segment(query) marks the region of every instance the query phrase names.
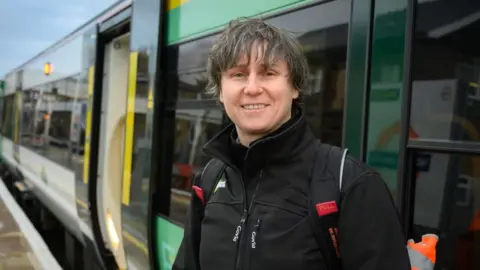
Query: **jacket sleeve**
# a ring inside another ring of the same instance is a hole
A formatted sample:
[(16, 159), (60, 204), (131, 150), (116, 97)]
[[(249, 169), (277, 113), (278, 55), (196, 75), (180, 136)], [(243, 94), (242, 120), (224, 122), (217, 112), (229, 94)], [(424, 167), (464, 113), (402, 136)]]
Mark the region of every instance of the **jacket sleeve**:
[(173, 269), (192, 270), (200, 270), (199, 259), (199, 249), (201, 237), (201, 224), (203, 217), (203, 211), (204, 211), (202, 202), (196, 195), (194, 191), (192, 191), (190, 203), (187, 214), (187, 219), (185, 224), (184, 233), (184, 237), (180, 246), (178, 254), (175, 261)]
[(347, 188), (343, 198), (339, 220), (339, 242), (340, 252), (343, 263), (343, 270), (411, 270), (410, 263), (406, 246), (406, 240), (402, 230), (397, 208), (395, 206), (389, 191), (380, 175), (376, 173), (370, 172), (362, 175)]

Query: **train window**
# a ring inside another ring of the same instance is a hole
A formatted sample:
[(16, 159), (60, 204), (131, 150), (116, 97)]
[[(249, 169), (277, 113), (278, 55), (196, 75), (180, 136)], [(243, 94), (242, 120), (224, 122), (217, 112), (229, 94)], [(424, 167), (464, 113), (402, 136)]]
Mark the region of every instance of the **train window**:
[(480, 28), (480, 20), (478, 16), (480, 5), (480, 1), (460, 0), (456, 1), (440, 0), (438, 1), (426, 1), (417, 3), (416, 20), (413, 44), (412, 73), (412, 89), (411, 122), (421, 139), (433, 139), (463, 141), (480, 141), (480, 50), (480, 40), (471, 37), (478, 35)]
[(440, 236), (437, 248), (437, 254), (436, 269), (456, 269), (460, 270), (479, 269), (480, 265), (480, 259), (478, 255), (480, 250), (480, 243), (478, 236), (480, 229), (480, 155), (462, 155), (422, 152), (416, 154), (416, 162), (417, 166), (414, 208), (414, 217), (413, 238), (419, 240), (423, 234), (434, 233)]
[(350, 0), (340, 0), (319, 5), (271, 19), (271, 23), (295, 33), (300, 42), (308, 61), (310, 68), (310, 86), (308, 90), (308, 95), (303, 96), (303, 103), (305, 114), (314, 134), (324, 142), (336, 145), (341, 145), (343, 122), (343, 112), (345, 93), (345, 77), (348, 37), (348, 29), (350, 14)]
[(172, 175), (170, 218), (180, 224), (184, 224), (189, 201), (190, 201), (191, 182), (193, 174), (202, 169), (210, 158), (203, 153), (202, 148), (206, 143), (210, 139), (219, 132), (222, 127), (222, 111), (216, 107), (211, 109), (205, 109), (177, 110), (176, 115), (175, 140)]
[(75, 91), (76, 81), (75, 77), (70, 77), (50, 84), (40, 86), (22, 91), (22, 112), (20, 126), (20, 144), (66, 167), (71, 167), (70, 157), (71, 157), (70, 143), (72, 114)]
[(1, 129), (2, 135), (9, 139), (13, 141), (14, 125), (13, 127), (14, 107), (14, 100), (15, 95), (11, 94), (9, 95), (4, 97), (3, 102), (4, 100), (3, 120), (2, 118)]
[(183, 44), (179, 46), (178, 51), (177, 74), (179, 83), (178, 88), (178, 100), (189, 99), (197, 100), (206, 99), (211, 99), (212, 97), (205, 94), (205, 87), (207, 83), (206, 76), (206, 64), (208, 53), (213, 42), (218, 35), (215, 35), (189, 43)]
[(0, 121), (3, 121), (0, 124), (0, 130), (1, 132), (1, 127), (3, 122), (4, 106), (4, 96), (3, 96), (4, 94), (2, 90), (0, 93)]
[(37, 101), (39, 97), (39, 91), (35, 89), (29, 89), (22, 92), (22, 113), (20, 127), (20, 144), (27, 147), (33, 148), (34, 136), (34, 129), (36, 121), (35, 120), (36, 114), (35, 110)]
[[(311, 71), (309, 93), (302, 98), (307, 118), (316, 136), (329, 143), (340, 145), (342, 136), (342, 126), (345, 85), (345, 74), (350, 6), (350, 0), (339, 0), (322, 4), (297, 11), (268, 20), (268, 22), (293, 32), (298, 37), (308, 59)], [(183, 224), (189, 201), (192, 173), (200, 169), (208, 162), (209, 158), (202, 153), (201, 149), (208, 139), (212, 138), (222, 128), (222, 122), (220, 110), (178, 110), (176, 118), (176, 130), (172, 190), (171, 194), (172, 198), (170, 216), (173, 220)], [(208, 51), (213, 41), (217, 36), (213, 36), (186, 44), (180, 45), (177, 66), (179, 100), (186, 99), (205, 99), (205, 65)]]

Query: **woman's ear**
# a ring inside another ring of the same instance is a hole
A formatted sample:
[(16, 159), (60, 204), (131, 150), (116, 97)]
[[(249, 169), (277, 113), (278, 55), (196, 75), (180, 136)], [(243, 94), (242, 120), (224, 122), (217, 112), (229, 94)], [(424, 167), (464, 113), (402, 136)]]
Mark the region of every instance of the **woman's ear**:
[(293, 89), (292, 98), (293, 100), (294, 98), (294, 100), (299, 98), (299, 93), (301, 92), (297, 89)]
[(219, 94), (219, 98), (218, 99), (221, 104), (223, 104), (223, 94), (221, 93), (223, 93), (220, 89)]

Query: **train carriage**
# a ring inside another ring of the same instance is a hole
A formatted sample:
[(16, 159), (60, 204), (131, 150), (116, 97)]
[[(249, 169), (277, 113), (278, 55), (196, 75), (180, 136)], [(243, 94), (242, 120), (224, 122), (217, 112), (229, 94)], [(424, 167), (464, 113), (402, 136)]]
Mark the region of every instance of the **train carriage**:
[(167, 0), (120, 0), (47, 49), (5, 75), (0, 94), (0, 125), (1, 177), (40, 230), (47, 233), (57, 231), (64, 248), (58, 258), (64, 269), (171, 269), (178, 252), (190, 198), (192, 176), (208, 162), (208, 158), (201, 150), (203, 145), (229, 122), (219, 103), (205, 94), (206, 78), (205, 64), (210, 46), (228, 21), (238, 17), (264, 17), (268, 22), (291, 31), (298, 37), (310, 65), (310, 93), (302, 99), (306, 115), (315, 135), (325, 142), (349, 148), (351, 154), (371, 165), (381, 172), (397, 203), (408, 238), (415, 238), (427, 232), (443, 233), (439, 253), (438, 265), (447, 269), (474, 269), (475, 256), (459, 255), (458, 250), (480, 251), (474, 221), (478, 211), (480, 135), (478, 43), (466, 38), (479, 29), (479, 6), (468, 0), (458, 0), (454, 6), (448, 0), (285, 0), (273, 1)]

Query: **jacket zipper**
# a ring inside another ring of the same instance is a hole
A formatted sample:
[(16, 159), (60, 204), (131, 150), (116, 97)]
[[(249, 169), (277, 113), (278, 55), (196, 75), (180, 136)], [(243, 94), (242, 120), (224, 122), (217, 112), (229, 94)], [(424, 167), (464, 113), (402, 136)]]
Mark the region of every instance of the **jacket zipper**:
[(253, 231), (252, 230), (251, 239), (251, 249), (256, 249), (256, 244), (257, 246), (256, 239), (260, 225), (261, 221), (261, 219), (257, 219), (256, 224)]
[(243, 179), (243, 174), (241, 174), (242, 182), (242, 189), (244, 200), (244, 211), (238, 226), (237, 227), (233, 238), (233, 242), (236, 242), (235, 270), (241, 270), (241, 258), (242, 244), (244, 243), (246, 234), (241, 234), (245, 228), (245, 223), (247, 225), (249, 212), (251, 209), (255, 200), (256, 195), (259, 185), (262, 176), (263, 170), (261, 170), (253, 196), (248, 208), (247, 210), (246, 203), (246, 193), (244, 184)]

